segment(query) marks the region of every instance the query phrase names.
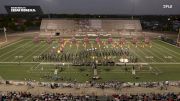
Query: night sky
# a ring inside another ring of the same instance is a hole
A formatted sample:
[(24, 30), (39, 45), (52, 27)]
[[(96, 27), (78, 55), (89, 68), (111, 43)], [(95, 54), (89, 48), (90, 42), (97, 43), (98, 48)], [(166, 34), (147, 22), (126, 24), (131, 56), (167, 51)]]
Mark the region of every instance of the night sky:
[[(36, 5), (40, 6), (44, 13), (45, 14), (90, 14), (109, 14), (136, 15), (169, 15), (180, 14), (180, 0), (0, 0), (0, 13), (3, 14), (7, 13), (7, 12), (4, 6), (7, 5), (7, 6), (12, 5)], [(163, 5), (172, 5), (172, 8), (163, 8)]]

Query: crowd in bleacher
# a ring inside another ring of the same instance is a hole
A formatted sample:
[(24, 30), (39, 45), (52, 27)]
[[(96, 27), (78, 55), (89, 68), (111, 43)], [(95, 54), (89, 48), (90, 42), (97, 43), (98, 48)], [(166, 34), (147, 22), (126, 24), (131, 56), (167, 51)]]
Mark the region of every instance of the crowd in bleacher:
[(90, 95), (74, 95), (70, 94), (56, 93), (43, 93), (39, 95), (34, 95), (30, 93), (26, 92), (8, 92), (5, 94), (0, 94), (0, 101), (179, 101), (180, 99), (180, 92), (179, 94), (171, 93), (162, 93), (164, 94), (156, 93), (158, 94), (153, 93), (145, 94), (144, 93), (138, 94), (128, 94), (130, 95), (125, 94), (121, 95), (115, 94), (107, 96), (106, 95), (102, 96)]
[(0, 97), (0, 101), (95, 101), (99, 99), (106, 99), (107, 101), (108, 97), (104, 97), (100, 98), (100, 96), (90, 95), (80, 95), (82, 96), (78, 95), (76, 96), (71, 94), (55, 93), (43, 93), (39, 95), (34, 95), (30, 93), (24, 92), (8, 92), (5, 94), (1, 94)]
[(137, 92), (137, 94), (135, 93), (118, 93), (117, 95), (117, 93), (110, 95), (106, 95), (106, 93), (104, 93), (105, 95), (100, 96), (95, 94), (95, 93), (90, 94), (88, 93), (78, 93), (74, 94), (66, 93), (57, 93), (53, 92), (33, 94), (33, 93), (26, 92), (22, 91), (22, 92), (17, 91), (13, 92), (1, 92), (0, 90), (0, 101), (180, 101), (180, 91), (175, 93), (174, 93), (169, 90), (167, 90), (168, 87), (173, 86), (179, 88), (180, 86), (180, 81), (176, 81), (170, 82), (171, 81), (159, 82), (147, 82), (135, 83), (131, 83), (129, 82), (125, 83), (118, 81), (111, 81), (99, 83), (95, 82), (79, 83), (75, 82), (67, 83), (60, 83), (40, 82), (35, 82), (31, 81), (25, 82), (9, 81), (7, 82), (6, 80), (5, 84), (12, 85), (26, 85), (32, 87), (42, 87), (55, 89), (56, 88), (78, 88), (89, 87), (101, 89), (111, 89), (120, 90), (124, 88), (142, 87), (145, 88), (159, 88), (167, 92), (168, 93), (147, 93)]
[(154, 94), (156, 93), (152, 93), (148, 94), (138, 94), (124, 95), (112, 95), (113, 97), (113, 99), (114, 97), (116, 101), (179, 101), (180, 99), (180, 94), (170, 93), (158, 94), (160, 93)]
[(43, 82), (27, 81), (26, 82), (20, 81), (22, 82), (14, 81), (3, 81), (5, 82), (0, 82), (0, 84), (4, 84), (17, 85), (25, 85), (33, 87), (45, 87), (54, 89), (57, 88), (89, 88), (87, 87), (100, 88), (104, 89), (108, 88), (115, 89), (125, 88), (138, 87), (149, 88), (153, 88), (158, 87), (163, 90), (166, 90), (167, 87), (172, 86), (176, 87), (180, 87), (180, 81), (169, 81), (153, 82), (139, 82), (135, 83), (129, 82), (111, 81), (103, 82), (94, 82), (92, 81), (88, 82), (88, 81), (84, 83), (79, 83), (75, 81), (71, 82), (63, 82), (59, 83), (53, 82)]
[[(176, 81), (172, 82), (168, 81), (160, 82), (144, 82), (136, 83), (126, 82), (126, 83), (118, 81), (109, 81), (100, 83), (95, 82), (81, 83), (74, 83), (76, 82), (68, 83), (50, 83), (42, 82), (37, 85), (39, 85), (44, 87), (57, 88), (81, 88), (85, 87), (86, 88), (91, 87), (103, 89), (109, 88), (117, 90), (119, 90), (123, 88), (139, 87), (148, 88), (153, 88), (157, 87), (162, 90), (167, 90), (167, 87), (172, 86), (176, 87), (180, 87), (180, 81)], [(32, 83), (31, 84), (32, 86)]]

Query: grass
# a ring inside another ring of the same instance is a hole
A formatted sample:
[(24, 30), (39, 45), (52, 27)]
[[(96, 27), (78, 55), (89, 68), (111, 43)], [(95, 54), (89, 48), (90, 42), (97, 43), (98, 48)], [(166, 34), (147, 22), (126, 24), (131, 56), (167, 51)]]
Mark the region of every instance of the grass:
[[(180, 48), (175, 47), (165, 43), (158, 40), (154, 40), (150, 43), (152, 47), (146, 46), (142, 47), (140, 43), (136, 46), (129, 42), (125, 45), (121, 47), (125, 48), (129, 48), (130, 54), (131, 54), (139, 58), (139, 63), (146, 63), (149, 65), (142, 65), (144, 66), (143, 70), (136, 69), (136, 75), (140, 78), (136, 80), (132, 74), (131, 75), (131, 70), (132, 66), (128, 66), (129, 70), (127, 71), (124, 70), (124, 66), (116, 66), (112, 67), (102, 66), (98, 66), (98, 73), (101, 78), (99, 81), (103, 81), (116, 80), (122, 81), (129, 82), (129, 81), (134, 82), (151, 81), (180, 80)], [(46, 64), (48, 65), (42, 65), (37, 62), (31, 63), (34, 56), (38, 56), (43, 53), (47, 53), (51, 50), (53, 46), (59, 47), (59, 43), (56, 39), (52, 44), (47, 44), (44, 40), (37, 44), (33, 43), (31, 39), (24, 39), (16, 43), (0, 48), (0, 75), (3, 79), (10, 80), (27, 80), (32, 79), (30, 80), (45, 81), (55, 81), (44, 76), (52, 78), (55, 69), (55, 65)], [(60, 72), (58, 72), (58, 77), (63, 78), (57, 81), (64, 81), (75, 80), (79, 82), (83, 82), (91, 80), (93, 73), (92, 68), (87, 66), (85, 67), (79, 67), (64, 65), (66, 66), (60, 66), (64, 69)], [(114, 45), (110, 44), (101, 45), (100, 47), (91, 39), (91, 43), (86, 46), (88, 48), (95, 47), (102, 51), (103, 50), (108, 51), (115, 48), (120, 49), (120, 45), (116, 45), (114, 48)], [(79, 40), (79, 46), (72, 44), (71, 48), (69, 43), (65, 43), (65, 52), (70, 53), (77, 53), (85, 48)], [(117, 61), (121, 57), (115, 56), (114, 60)], [(17, 59), (17, 56), (24, 56), (20, 59)], [(149, 70), (150, 65), (154, 69)], [(99, 57), (96, 59), (100, 60), (103, 58)], [(18, 65), (19, 60), (22, 62)], [(106, 46), (109, 48), (103, 48)], [(146, 58), (148, 57), (154, 57), (152, 58)], [(44, 62), (49, 62), (48, 60)], [(61, 62), (66, 62), (65, 60)], [(43, 66), (43, 70), (41, 70), (42, 68)]]

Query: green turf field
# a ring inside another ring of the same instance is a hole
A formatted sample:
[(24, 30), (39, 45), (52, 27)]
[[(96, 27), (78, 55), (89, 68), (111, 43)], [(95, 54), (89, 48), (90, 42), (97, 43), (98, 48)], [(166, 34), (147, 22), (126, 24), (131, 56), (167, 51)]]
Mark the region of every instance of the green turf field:
[[(135, 65), (136, 69), (136, 75), (140, 78), (135, 80), (131, 73), (132, 65), (128, 65), (128, 69), (126, 72), (124, 69), (124, 65), (116, 66), (98, 66), (98, 73), (101, 78), (99, 81), (117, 80), (122, 81), (131, 81), (135, 82), (140, 81), (153, 81), (176, 80), (180, 80), (180, 48), (173, 46), (167, 44), (158, 40), (153, 40), (150, 45), (144, 45), (143, 48), (140, 44), (136, 46), (130, 42), (127, 42), (127, 44), (121, 46), (117, 44), (105, 44), (100, 46), (91, 40), (90, 44), (86, 44), (86, 48), (97, 48), (101, 51), (106, 50), (108, 51), (112, 49), (128, 48), (131, 54), (139, 59), (138, 63), (143, 64), (141, 69), (138, 68), (139, 64)], [(59, 45), (58, 40), (54, 40), (52, 44), (48, 44), (44, 41), (39, 42), (41, 43), (36, 44), (30, 39), (23, 39), (5, 46), (0, 48), (0, 78), (11, 80), (27, 80), (32, 79), (30, 80), (45, 81), (52, 81), (55, 79), (52, 79), (55, 68), (55, 65), (49, 61), (33, 61), (33, 58), (40, 55), (40, 54), (47, 53), (54, 47), (58, 47)], [(65, 65), (60, 67), (62, 68), (58, 72), (58, 78), (62, 78), (57, 81), (70, 81), (75, 80), (81, 82), (83, 82), (91, 80), (93, 73), (93, 69), (89, 66), (77, 66)], [(85, 49), (81, 40), (78, 44), (71, 44), (67, 42), (65, 45), (64, 51), (68, 53), (77, 53), (80, 51)], [(110, 58), (116, 61), (121, 57), (115, 56)], [(102, 58), (96, 57), (97, 60)], [(61, 62), (65, 63), (68, 61), (63, 61)]]

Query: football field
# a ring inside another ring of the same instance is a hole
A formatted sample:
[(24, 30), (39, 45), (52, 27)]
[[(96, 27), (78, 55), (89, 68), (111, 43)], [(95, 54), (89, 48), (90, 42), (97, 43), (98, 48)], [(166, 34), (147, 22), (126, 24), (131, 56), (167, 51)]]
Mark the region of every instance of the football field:
[[(81, 39), (78, 40), (76, 44), (68, 42), (69, 39), (66, 39), (63, 52), (67, 53), (72, 54), (78, 53), (84, 50), (95, 48), (97, 48), (100, 52), (107, 51), (122, 49), (128, 49), (131, 55), (138, 58), (138, 62), (134, 64), (132, 63), (127, 63), (127, 70), (125, 70), (124, 63), (120, 63), (119, 60), (121, 57), (110, 54), (110, 57), (105, 57), (114, 60), (119, 63), (119, 65), (111, 66), (98, 66), (98, 75), (102, 78), (98, 81), (108, 81), (112, 80), (127, 81), (137, 82), (142, 81), (153, 81), (176, 80), (180, 80), (180, 48), (170, 45), (159, 40), (155, 39), (151, 41), (150, 45), (142, 44), (140, 43), (136, 45), (132, 44), (129, 40), (125, 45), (120, 45), (115, 42), (119, 40), (114, 40), (114, 44), (99, 44), (95, 43), (94, 39), (91, 39), (87, 45), (84, 45)], [(25, 80), (48, 81), (55, 81), (53, 80), (62, 81), (70, 81), (75, 80), (79, 82), (83, 82), (91, 80), (93, 73), (92, 66), (73, 66), (71, 63), (72, 61), (61, 60), (60, 62), (54, 62), (46, 60), (36, 61), (37, 57), (43, 54), (49, 53), (53, 48), (57, 48), (57, 49), (61, 46), (58, 40), (54, 39), (52, 43), (48, 44), (45, 40), (41, 40), (39, 43), (35, 43), (30, 39), (22, 39), (15, 42), (9, 44), (0, 48), (0, 78), (8, 80)], [(132, 68), (132, 65), (135, 65), (136, 75), (138, 78), (135, 79), (131, 72)], [(89, 60), (102, 60), (105, 58), (99, 57), (88, 57)], [(58, 74), (54, 77), (54, 72), (58, 65), (58, 69), (59, 67)], [(56, 53), (60, 55), (62, 53)], [(103, 40), (105, 43), (106, 39)]]

